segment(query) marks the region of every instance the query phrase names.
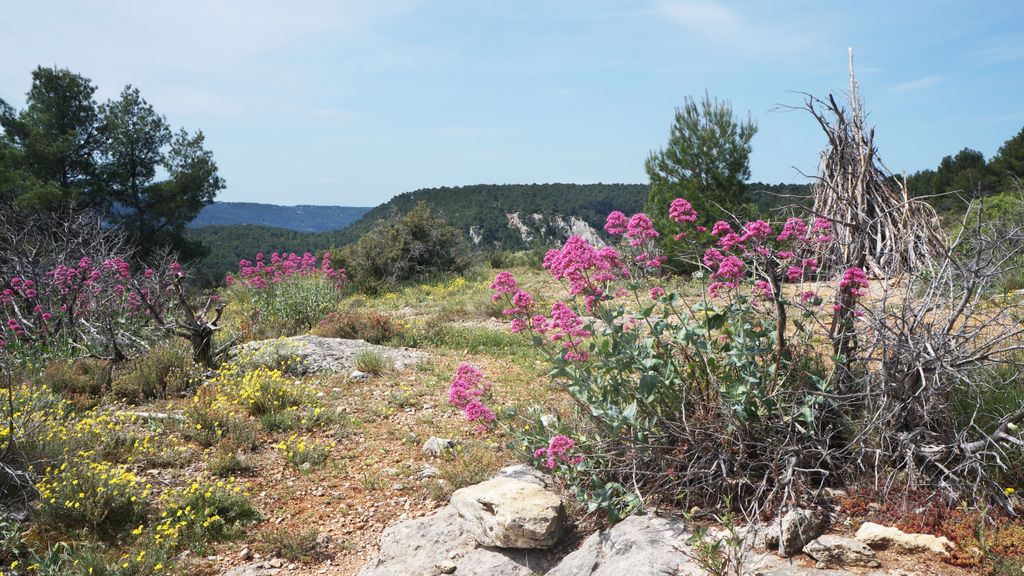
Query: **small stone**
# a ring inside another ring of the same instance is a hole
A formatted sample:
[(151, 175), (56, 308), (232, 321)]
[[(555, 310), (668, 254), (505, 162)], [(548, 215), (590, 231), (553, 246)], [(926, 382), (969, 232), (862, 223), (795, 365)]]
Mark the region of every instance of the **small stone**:
[(800, 552), (805, 545), (823, 534), (829, 524), (829, 515), (821, 509), (792, 508), (779, 519), (775, 520), (765, 533), (765, 545), (768, 549), (775, 550), (780, 556), (788, 558)]
[(508, 478), (530, 483), (542, 487), (546, 488), (552, 485), (553, 481), (550, 475), (546, 474), (531, 466), (524, 464), (517, 464), (504, 467), (495, 474), (494, 478)]
[(444, 560), (436, 565), (437, 571), (441, 574), (451, 574), (455, 573), (457, 566), (454, 561), (448, 560)]
[(872, 568), (880, 566), (873, 550), (859, 540), (831, 535), (823, 535), (803, 547), (803, 551), (824, 566), (853, 567), (865, 567)]
[(422, 452), (429, 455), (436, 456), (440, 455), (446, 451), (454, 449), (456, 445), (455, 441), (451, 439), (447, 439), (436, 437), (431, 437), (426, 441), (422, 447)]
[(440, 473), (439, 469), (433, 466), (427, 465), (417, 474), (417, 478), (421, 479), (425, 479), (437, 477)]
[(394, 491), (401, 491), (405, 490), (405, 485), (401, 483), (396, 483), (391, 486), (391, 490)]
[(239, 559), (243, 561), (247, 561), (252, 559), (252, 551), (247, 546), (240, 551), (238, 555)]
[(365, 381), (370, 378), (370, 374), (357, 370), (353, 370), (349, 375), (349, 380), (354, 381)]
[(272, 558), (267, 564), (272, 568), (282, 568), (284, 565), (284, 560), (280, 558)]
[(944, 537), (938, 537), (928, 534), (906, 533), (899, 529), (870, 522), (864, 522), (855, 535), (856, 539), (874, 548), (895, 548), (908, 552), (929, 552), (944, 557), (949, 557), (949, 549), (953, 548), (953, 543)]

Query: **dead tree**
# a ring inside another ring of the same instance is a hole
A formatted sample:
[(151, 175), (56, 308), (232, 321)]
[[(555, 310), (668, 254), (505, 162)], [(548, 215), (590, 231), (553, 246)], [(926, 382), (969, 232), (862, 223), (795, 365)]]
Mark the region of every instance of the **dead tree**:
[(815, 118), (828, 139), (828, 145), (822, 154), (819, 174), (813, 186), (814, 213), (833, 222), (835, 241), (824, 246), (820, 255), (823, 271), (834, 272), (853, 266), (863, 267), (873, 277), (892, 277), (903, 273), (931, 268), (943, 258), (947, 244), (934, 209), (926, 203), (910, 198), (905, 183), (891, 174), (879, 158), (874, 141), (874, 128), (866, 127), (863, 105), (854, 73), (851, 48), (849, 110), (840, 105), (831, 94), (825, 101), (807, 94), (803, 108)]

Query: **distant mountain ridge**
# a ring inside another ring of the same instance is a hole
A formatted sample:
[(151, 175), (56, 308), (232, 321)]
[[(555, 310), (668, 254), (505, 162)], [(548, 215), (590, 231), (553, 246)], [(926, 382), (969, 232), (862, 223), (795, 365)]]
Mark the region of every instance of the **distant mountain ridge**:
[(198, 228), (207, 226), (256, 225), (277, 227), (302, 232), (325, 232), (345, 228), (358, 220), (372, 208), (366, 207), (303, 205), (287, 206), (247, 202), (215, 202), (203, 209), (194, 221), (189, 224), (189, 228)]

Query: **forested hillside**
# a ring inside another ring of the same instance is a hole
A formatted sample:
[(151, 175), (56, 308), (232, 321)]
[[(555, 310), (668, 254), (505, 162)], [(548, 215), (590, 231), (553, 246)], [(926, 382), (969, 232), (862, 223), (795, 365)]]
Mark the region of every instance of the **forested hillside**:
[[(457, 228), (465, 232), (474, 244), (484, 249), (503, 248), (517, 248), (525, 246), (524, 236), (536, 238), (555, 238), (566, 232), (558, 222), (567, 223), (572, 216), (599, 230), (608, 211), (636, 212), (641, 210), (647, 198), (647, 186), (642, 184), (552, 184), (479, 185), (422, 189), (401, 194), (368, 212), (342, 235), (346, 243), (354, 240), (371, 228), (376, 222), (394, 213), (405, 213), (422, 201)], [(510, 215), (517, 215), (522, 225), (510, 224)]]
[(252, 258), (257, 252), (265, 252), (269, 254), (273, 252), (320, 252), (338, 244), (340, 231), (317, 232), (302, 232), (280, 227), (257, 225), (240, 224), (207, 226), (187, 229), (186, 234), (189, 239), (201, 241), (208, 249), (208, 254), (192, 267), (194, 277), (203, 284), (211, 285), (220, 282), (227, 272), (237, 269), (239, 260), (243, 258)]
[(233, 225), (246, 224), (279, 227), (302, 232), (322, 232), (341, 229), (359, 220), (370, 208), (366, 207), (304, 205), (286, 206), (245, 202), (215, 202), (203, 209), (188, 226), (194, 228), (215, 225)]

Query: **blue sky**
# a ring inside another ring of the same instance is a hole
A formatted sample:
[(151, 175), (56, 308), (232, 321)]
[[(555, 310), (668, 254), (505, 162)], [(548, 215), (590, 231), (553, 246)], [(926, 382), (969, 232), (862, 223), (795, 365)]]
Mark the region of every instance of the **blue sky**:
[(731, 101), (737, 113), (750, 113), (761, 128), (753, 141), (752, 174), (754, 180), (796, 182), (814, 171), (824, 138), (808, 114), (776, 111), (778, 104), (799, 105), (802, 91), (821, 96), (847, 87), (847, 47), (853, 46), (860, 81), (882, 158), (896, 173), (934, 167), (943, 156), (969, 146), (990, 156), (1024, 125), (1024, 3), (1019, 1), (963, 2), (690, 1), (314, 0), (180, 0), (168, 2), (50, 0), (46, 2), (0, 0), (5, 22), (0, 51), (0, 96), (19, 105), (36, 64), (65, 66), (94, 80), (101, 99), (112, 98), (131, 82), (175, 126), (204, 130), (228, 186), (220, 200), (300, 204), (375, 205), (398, 193), (423, 187), (485, 183), (571, 182), (646, 182), (643, 159), (666, 142), (674, 110), (687, 95), (709, 94)]

